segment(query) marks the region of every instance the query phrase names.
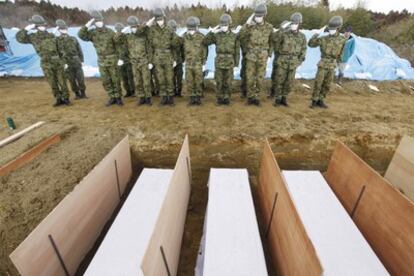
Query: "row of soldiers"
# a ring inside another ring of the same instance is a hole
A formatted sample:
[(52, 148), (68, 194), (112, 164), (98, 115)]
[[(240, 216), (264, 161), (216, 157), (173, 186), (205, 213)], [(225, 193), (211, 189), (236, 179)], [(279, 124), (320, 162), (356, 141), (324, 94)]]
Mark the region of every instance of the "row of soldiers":
[[(189, 105), (200, 105), (203, 94), (203, 80), (209, 45), (216, 45), (215, 76), (218, 105), (229, 105), (234, 72), (238, 68), (241, 54), (242, 97), (247, 99), (247, 105), (260, 105), (259, 95), (264, 89), (264, 80), (268, 58), (274, 56), (270, 97), (274, 100), (274, 106), (288, 106), (287, 97), (292, 88), (296, 70), (305, 59), (307, 44), (311, 47), (320, 47), (321, 55), (312, 95), (311, 107), (327, 108), (324, 101), (334, 77), (337, 64), (346, 40), (338, 33), (343, 23), (341, 16), (335, 16), (317, 33), (307, 43), (306, 38), (299, 30), (303, 20), (301, 13), (295, 13), (276, 30), (265, 20), (267, 9), (265, 4), (259, 4), (238, 33), (230, 29), (232, 22), (230, 15), (224, 13), (220, 18), (219, 25), (211, 29), (205, 36), (199, 30), (200, 20), (196, 17), (188, 17), (186, 24), (187, 30), (182, 37), (176, 34), (177, 24), (171, 19), (167, 24), (165, 12), (159, 8), (153, 10), (153, 18), (144, 23), (134, 16), (127, 18), (127, 28), (118, 22), (115, 26), (116, 33), (105, 26), (103, 16), (97, 10), (91, 13), (92, 19), (80, 29), (78, 35), (80, 39), (92, 42), (97, 52), (99, 69), (104, 88), (110, 96), (107, 105), (122, 105), (121, 80), (128, 97), (137, 93), (139, 105), (152, 105), (153, 90), (159, 91), (161, 105), (174, 105), (174, 96), (181, 96), (183, 68), (185, 68), (186, 89), (190, 96)], [(68, 36), (66, 23), (59, 19), (56, 23), (61, 36), (56, 37), (46, 31), (45, 22), (41, 16), (36, 15), (32, 17), (32, 24), (17, 33), (16, 37), (20, 43), (31, 43), (41, 58), (41, 66), (51, 86), (56, 99), (55, 105), (70, 104), (66, 82), (67, 77), (77, 98), (86, 98), (82, 69), (83, 55), (76, 38)], [(325, 36), (320, 36), (324, 32), (330, 32)]]

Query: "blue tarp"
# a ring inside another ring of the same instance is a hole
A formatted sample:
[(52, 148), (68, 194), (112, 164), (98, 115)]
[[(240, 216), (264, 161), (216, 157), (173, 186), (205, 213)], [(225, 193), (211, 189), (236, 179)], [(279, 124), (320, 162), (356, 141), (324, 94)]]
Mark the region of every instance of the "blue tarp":
[[(345, 77), (352, 79), (386, 80), (407, 79), (414, 79), (414, 70), (408, 61), (397, 56), (389, 46), (372, 39), (355, 36), (356, 42), (355, 52), (349, 61), (348, 67), (345, 72)], [(4, 29), (6, 36), (10, 42), (10, 46), (15, 56), (9, 56), (6, 54), (0, 54), (0, 76), (5, 75), (32, 77), (44, 76), (39, 63), (39, 59), (31, 45), (17, 43), (15, 36), (17, 29)], [(296, 77), (303, 79), (311, 79), (315, 77), (317, 69), (317, 64), (320, 58), (320, 52), (318, 48), (308, 48), (305, 62), (298, 68)], [(85, 59), (84, 67), (85, 75), (89, 77), (99, 76), (96, 53), (92, 43), (79, 40), (84, 53)], [(212, 78), (214, 74), (214, 67), (215, 47), (211, 46), (209, 50), (209, 57), (207, 63), (207, 68), (209, 71), (207, 78)], [(269, 59), (266, 76), (270, 77), (273, 62)], [(70, 28), (68, 33), (77, 37), (78, 28)], [(309, 40), (314, 31), (304, 30), (303, 32)], [(235, 78), (239, 80), (239, 70), (235, 70)], [(183, 30), (179, 30), (178, 33), (183, 33)], [(206, 33), (206, 29), (201, 31)]]

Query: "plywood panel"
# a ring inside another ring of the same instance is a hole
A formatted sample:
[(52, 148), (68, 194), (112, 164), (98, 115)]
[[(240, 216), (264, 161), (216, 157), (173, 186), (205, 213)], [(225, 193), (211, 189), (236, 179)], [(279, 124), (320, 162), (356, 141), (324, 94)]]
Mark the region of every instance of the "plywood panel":
[[(31, 233), (9, 256), (22, 276), (33, 275), (52, 276), (65, 275), (65, 272), (49, 240), (48, 235), (52, 236), (69, 274), (74, 275), (81, 261), (94, 244), (103, 227), (112, 214), (120, 199), (119, 195), (122, 194), (130, 178), (132, 170), (128, 137), (126, 137), (73, 189)], [(118, 169), (119, 189), (118, 189), (115, 165), (116, 159)]]
[[(273, 153), (267, 140), (266, 139), (260, 168), (258, 194), (262, 211), (264, 215), (265, 227), (267, 233), (266, 240), (270, 248), (272, 260), (279, 275), (322, 275), (322, 268), (313, 246), (308, 236), (300, 219), (288, 192), (284, 178), (277, 163)], [(276, 203), (273, 209), (274, 201)], [(270, 227), (268, 226), (271, 220)]]
[(387, 181), (371, 168), (341, 142), (338, 142), (330, 162), (326, 176), (327, 181), (349, 214), (353, 213), (353, 220), (389, 272), (393, 275), (414, 275), (414, 205)]
[(354, 223), (329, 186), (319, 171), (283, 171), (288, 189), (297, 211), (309, 237), (315, 247), (318, 256), (321, 262), (323, 269), (323, 274), (335, 276), (344, 275), (357, 275), (372, 276), (389, 275), (387, 271)]
[(132, 276), (140, 275), (141, 271), (140, 264), (147, 248), (168, 189), (173, 172), (173, 170), (165, 169), (144, 169), (107, 233), (84, 275), (87, 276), (111, 276), (115, 275)]
[(264, 276), (268, 275), (259, 231), (249, 182), (247, 169), (211, 169), (209, 179), (209, 190), (208, 209), (206, 214), (205, 237), (205, 242), (203, 276), (225, 276), (229, 275), (248, 276)]
[(179, 155), (167, 194), (157, 221), (156, 227), (154, 231), (149, 245), (144, 257), (141, 267), (145, 276), (157, 276), (170, 275), (174, 276), (177, 272), (185, 221), (187, 212), (187, 208), (191, 189), (191, 169), (188, 137), (186, 136)]
[(414, 202), (414, 139), (408, 136), (404, 136), (401, 141), (386, 172), (385, 177), (392, 185), (404, 193), (410, 200)]

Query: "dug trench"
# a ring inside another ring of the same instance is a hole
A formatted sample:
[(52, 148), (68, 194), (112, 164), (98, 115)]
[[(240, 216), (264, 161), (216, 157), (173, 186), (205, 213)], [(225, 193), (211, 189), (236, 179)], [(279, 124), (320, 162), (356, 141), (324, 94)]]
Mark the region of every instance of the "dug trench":
[[(53, 133), (60, 133), (62, 140), (27, 165), (0, 180), (0, 275), (18, 275), (8, 256), (41, 221), (111, 149), (125, 135), (129, 134), (133, 161), (134, 175), (131, 183), (135, 182), (141, 169), (145, 167), (173, 168), (185, 134), (189, 134), (192, 171), (192, 189), (184, 233), (178, 275), (193, 275), (194, 268), (202, 232), (208, 193), (207, 186), (209, 169), (214, 167), (245, 168), (249, 170), (255, 205), (259, 203), (255, 195), (257, 184), (256, 178), (265, 136), (267, 137), (282, 169), (307, 169), (326, 170), (336, 139), (343, 141), (363, 159), (381, 174), (385, 171), (402, 136), (406, 134), (414, 136), (414, 97), (409, 87), (414, 84), (407, 82), (380, 83), (383, 93), (373, 94), (366, 90), (366, 82), (347, 82), (343, 91), (336, 88), (330, 98), (331, 108), (327, 110), (310, 110), (307, 105), (310, 94), (298, 84), (291, 98), (291, 109), (276, 109), (264, 100), (262, 108), (246, 107), (236, 95), (231, 107), (215, 107), (213, 93), (207, 93), (204, 106), (196, 108), (187, 107), (184, 99), (179, 99), (175, 108), (161, 108), (157, 106), (140, 108), (133, 103), (134, 99), (126, 100), (126, 106), (122, 108), (115, 107), (109, 109), (102, 106), (105, 96), (98, 80), (87, 80), (91, 99), (75, 103), (72, 107), (57, 109), (51, 107), (47, 84), (42, 80), (9, 79), (0, 81), (0, 110), (7, 116), (12, 116), (21, 128), (40, 120), (47, 121), (45, 126), (35, 130), (21, 139), (0, 149), (0, 160), (5, 163)], [(93, 249), (85, 259), (78, 272), (80, 276), (93, 255)], [(28, 101), (12, 92), (17, 88), (21, 92), (37, 100)], [(259, 227), (262, 234), (265, 230), (258, 207), (256, 209)], [(0, 128), (0, 139), (10, 135), (10, 131)], [(274, 273), (269, 264), (270, 275)], [(103, 234), (94, 249), (98, 247)], [(266, 240), (264, 236), (262, 240), (266, 246)]]

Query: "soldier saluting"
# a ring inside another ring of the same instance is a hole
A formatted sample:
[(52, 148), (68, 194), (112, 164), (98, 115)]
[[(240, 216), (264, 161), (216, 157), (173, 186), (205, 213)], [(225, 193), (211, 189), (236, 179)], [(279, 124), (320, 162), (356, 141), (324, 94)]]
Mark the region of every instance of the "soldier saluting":
[(78, 34), (79, 38), (83, 40), (92, 42), (97, 52), (99, 69), (104, 88), (108, 94), (109, 98), (106, 106), (110, 106), (116, 104), (122, 106), (123, 104), (121, 96), (121, 89), (119, 69), (118, 66), (122, 66), (124, 64), (123, 60), (119, 59), (114, 38), (115, 32), (105, 26), (103, 21), (104, 19), (100, 12), (94, 10), (91, 14), (92, 18), (86, 25), (81, 28)]
[(40, 58), (40, 62), (43, 72), (47, 79), (56, 100), (55, 106), (66, 105), (70, 105), (69, 97), (64, 70), (64, 63), (58, 48), (56, 37), (47, 31), (46, 26), (46, 22), (42, 16), (38, 15), (33, 15), (29, 22), (32, 23), (24, 28), (24, 29), (17, 32), (16, 37), (17, 41), (24, 44), (32, 44)]
[(341, 16), (334, 16), (329, 20), (328, 29), (329, 35), (320, 38), (318, 33), (313, 35), (308, 44), (311, 47), (320, 47), (321, 55), (321, 59), (318, 65), (318, 70), (314, 85), (312, 99), (311, 108), (319, 107), (324, 108), (329, 108), (324, 102), (325, 97), (330, 90), (331, 84), (333, 82), (338, 59), (340, 58), (346, 39), (338, 33), (343, 23), (343, 20)]

